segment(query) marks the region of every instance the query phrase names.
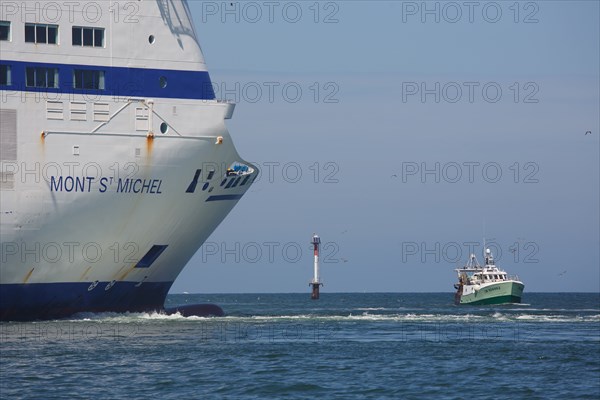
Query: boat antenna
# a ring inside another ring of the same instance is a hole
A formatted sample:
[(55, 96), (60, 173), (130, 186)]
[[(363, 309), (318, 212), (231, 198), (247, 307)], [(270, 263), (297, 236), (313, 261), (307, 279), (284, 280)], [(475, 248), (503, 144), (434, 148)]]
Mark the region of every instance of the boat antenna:
[(485, 218), (484, 218), (482, 223), (483, 225), (483, 251), (482, 255), (484, 258), (485, 261), (486, 247), (486, 240), (485, 223)]

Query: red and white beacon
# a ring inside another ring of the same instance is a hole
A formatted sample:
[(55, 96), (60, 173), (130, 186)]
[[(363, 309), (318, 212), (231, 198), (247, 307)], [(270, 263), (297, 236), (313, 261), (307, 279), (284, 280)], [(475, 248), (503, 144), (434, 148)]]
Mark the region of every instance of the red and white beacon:
[(319, 299), (319, 288), (324, 284), (320, 282), (319, 271), (319, 249), (321, 241), (318, 235), (314, 234), (312, 242), (314, 250), (314, 273), (313, 280), (309, 284), (309, 286), (312, 286), (312, 290), (311, 299), (315, 300)]

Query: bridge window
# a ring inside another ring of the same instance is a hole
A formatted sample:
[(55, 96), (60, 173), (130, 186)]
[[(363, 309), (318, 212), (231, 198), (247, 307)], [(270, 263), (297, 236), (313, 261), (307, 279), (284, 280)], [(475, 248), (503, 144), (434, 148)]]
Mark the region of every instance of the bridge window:
[(0, 41), (10, 41), (10, 30), (11, 24), (10, 26), (10, 21), (0, 21)]
[(58, 25), (39, 24), (25, 23), (25, 42), (35, 43), (58, 44)]
[(0, 65), (0, 86), (10, 86), (12, 82), (11, 75), (11, 67), (8, 65)]
[(104, 28), (85, 27), (81, 27), (74, 26), (72, 29), (72, 44), (75, 46), (102, 47), (104, 47)]
[(58, 88), (58, 68), (30, 67), (26, 67), (26, 87), (47, 88)]
[(105, 86), (104, 71), (96, 70), (85, 70), (75, 69), (73, 73), (73, 80), (75, 89), (89, 89), (104, 90)]

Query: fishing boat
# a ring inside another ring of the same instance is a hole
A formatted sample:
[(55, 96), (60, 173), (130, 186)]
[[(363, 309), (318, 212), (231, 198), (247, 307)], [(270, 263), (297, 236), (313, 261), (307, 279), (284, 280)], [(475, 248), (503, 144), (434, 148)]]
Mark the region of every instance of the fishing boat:
[(485, 263), (483, 266), (480, 265), (475, 255), (471, 254), (467, 263), (464, 267), (455, 269), (458, 275), (458, 282), (454, 286), (457, 291), (455, 294), (455, 304), (489, 304), (520, 303), (524, 287), (524, 285), (517, 276), (510, 276), (503, 270), (497, 267), (491, 250), (487, 248), (484, 255)]

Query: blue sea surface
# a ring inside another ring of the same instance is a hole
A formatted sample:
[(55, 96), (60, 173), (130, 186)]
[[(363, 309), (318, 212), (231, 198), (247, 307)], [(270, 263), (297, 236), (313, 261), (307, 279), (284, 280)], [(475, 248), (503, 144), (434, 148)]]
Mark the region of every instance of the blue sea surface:
[(525, 293), (522, 304), (491, 306), (454, 306), (452, 293), (322, 293), (319, 301), (311, 301), (309, 293), (298, 294), (278, 294), (168, 295), (167, 306), (210, 302), (220, 305), (227, 312), (227, 317), (205, 318), (155, 314), (81, 314), (66, 320), (0, 323), (0, 398), (5, 399), (135, 399), (139, 398), (174, 399), (248, 398), (323, 399), (456, 399), (479, 398), (510, 399), (600, 399), (600, 293)]

